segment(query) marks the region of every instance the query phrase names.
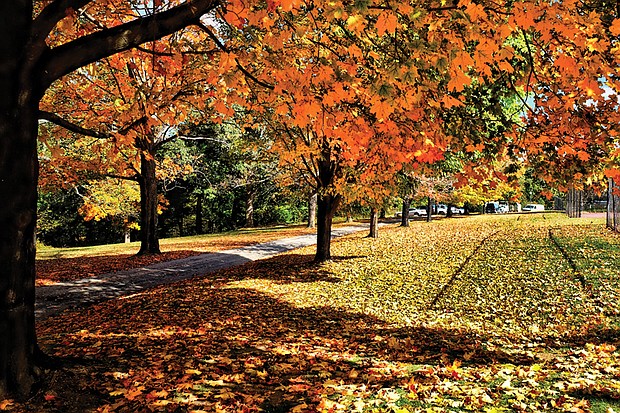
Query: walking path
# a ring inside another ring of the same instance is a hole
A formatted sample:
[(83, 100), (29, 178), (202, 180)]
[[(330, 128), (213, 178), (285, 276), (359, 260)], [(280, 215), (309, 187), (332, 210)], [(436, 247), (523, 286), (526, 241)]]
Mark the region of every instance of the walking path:
[[(38, 321), (71, 308), (82, 307), (121, 296), (134, 294), (157, 286), (187, 279), (248, 262), (271, 257), (283, 252), (315, 244), (316, 234), (309, 234), (218, 252), (208, 253), (181, 259), (153, 264), (144, 267), (100, 275), (69, 282), (62, 282), (46, 286), (37, 287), (35, 312)], [(361, 224), (332, 229), (332, 238), (338, 237), (368, 229), (368, 225)]]

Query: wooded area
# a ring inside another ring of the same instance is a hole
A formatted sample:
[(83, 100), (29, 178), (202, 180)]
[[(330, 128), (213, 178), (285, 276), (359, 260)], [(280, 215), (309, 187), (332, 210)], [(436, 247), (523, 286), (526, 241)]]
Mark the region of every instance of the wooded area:
[[(484, 0), (433, 2), (257, 0), (252, 2), (205, 0), (17, 0), (0, 4), (0, 46), (3, 58), (0, 68), (0, 205), (0, 335), (8, 338), (0, 343), (0, 397), (26, 397), (38, 379), (44, 355), (38, 350), (34, 316), (37, 209), (53, 203), (78, 206), (84, 218), (97, 221), (111, 216), (127, 236), (139, 228), (142, 255), (160, 253), (158, 228), (168, 230), (174, 226), (157, 224), (168, 216), (181, 234), (188, 228), (183, 219), (191, 208), (195, 233), (256, 225), (255, 204), (290, 215), (290, 220), (311, 216), (306, 200), (316, 194), (317, 263), (331, 260), (331, 224), (339, 208), (364, 208), (376, 223), (378, 212), (401, 200), (404, 226), (410, 202), (444, 202), (451, 205), (476, 205), (495, 199), (534, 201), (557, 194), (588, 189), (604, 192), (609, 178), (618, 179), (618, 73), (620, 13), (616, 4), (602, 1), (520, 1), (503, 4)], [(223, 200), (233, 205), (221, 215), (216, 210)], [(68, 225), (60, 219), (61, 225), (40, 226), (40, 233)], [(289, 220), (264, 214), (265, 221)], [(55, 221), (41, 213), (45, 225)]]

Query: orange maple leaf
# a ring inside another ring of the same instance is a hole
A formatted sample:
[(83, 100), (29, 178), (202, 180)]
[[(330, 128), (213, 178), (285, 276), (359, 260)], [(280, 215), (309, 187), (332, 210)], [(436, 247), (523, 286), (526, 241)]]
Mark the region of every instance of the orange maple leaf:
[(376, 100), (372, 105), (371, 112), (375, 114), (378, 120), (388, 119), (390, 115), (395, 111), (390, 104), (385, 100)]
[(385, 12), (380, 14), (377, 20), (376, 24), (377, 34), (380, 36), (384, 35), (386, 32), (390, 34), (395, 33), (398, 25), (398, 21), (397, 17), (393, 12), (389, 11), (390, 12)]

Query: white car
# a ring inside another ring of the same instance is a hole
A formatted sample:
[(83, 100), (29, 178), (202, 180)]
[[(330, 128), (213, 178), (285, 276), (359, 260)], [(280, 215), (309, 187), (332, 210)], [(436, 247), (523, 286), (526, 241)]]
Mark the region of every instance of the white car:
[(522, 209), (523, 212), (539, 211), (543, 211), (545, 210), (544, 205), (540, 204), (526, 204)]
[[(410, 208), (408, 214), (409, 217), (411, 217), (426, 216), (426, 209), (424, 208)], [(402, 211), (398, 211), (395, 215), (397, 219), (402, 217)]]

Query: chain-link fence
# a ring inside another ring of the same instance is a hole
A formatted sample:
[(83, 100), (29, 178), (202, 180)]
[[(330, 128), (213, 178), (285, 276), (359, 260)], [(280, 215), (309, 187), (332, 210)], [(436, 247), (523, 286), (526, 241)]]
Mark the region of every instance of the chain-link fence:
[(620, 187), (610, 177), (608, 187), (607, 214), (606, 213), (607, 222), (607, 226), (612, 229), (616, 231), (620, 231)]

